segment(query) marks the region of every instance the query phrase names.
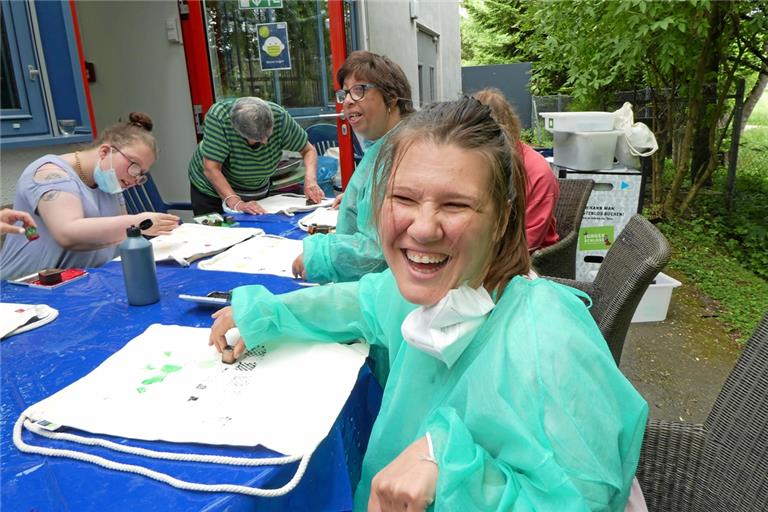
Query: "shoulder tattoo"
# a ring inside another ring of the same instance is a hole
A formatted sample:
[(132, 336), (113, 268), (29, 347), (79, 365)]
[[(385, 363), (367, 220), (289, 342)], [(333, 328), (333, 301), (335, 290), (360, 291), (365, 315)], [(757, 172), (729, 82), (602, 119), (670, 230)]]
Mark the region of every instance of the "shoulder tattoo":
[(53, 190), (46, 192), (41, 196), (41, 200), (44, 201), (51, 201), (55, 200), (58, 196), (60, 192), (57, 190)]
[(43, 181), (48, 181), (53, 180), (60, 179), (63, 177), (67, 177), (59, 172), (57, 172), (53, 171), (55, 172), (47, 172), (40, 177)]

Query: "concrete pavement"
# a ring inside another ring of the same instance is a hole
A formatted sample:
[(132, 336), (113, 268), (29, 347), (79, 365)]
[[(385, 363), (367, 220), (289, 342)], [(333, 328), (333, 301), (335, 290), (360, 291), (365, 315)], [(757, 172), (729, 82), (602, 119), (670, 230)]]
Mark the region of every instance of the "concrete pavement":
[(667, 318), (664, 322), (632, 324), (625, 343), (620, 366), (622, 371), (649, 403), (650, 418), (699, 423), (706, 418), (725, 380), (735, 363), (741, 351), (740, 347), (732, 341), (716, 317), (716, 310), (710, 300), (685, 281), (683, 276), (675, 275), (684, 285), (674, 290)]

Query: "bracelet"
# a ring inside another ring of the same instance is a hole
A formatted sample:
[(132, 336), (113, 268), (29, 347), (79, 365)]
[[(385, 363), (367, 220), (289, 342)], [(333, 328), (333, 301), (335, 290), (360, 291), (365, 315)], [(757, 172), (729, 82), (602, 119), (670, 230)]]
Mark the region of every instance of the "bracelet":
[(430, 462), (438, 466), (438, 463), (436, 459), (429, 455), (421, 454), (418, 456), (419, 460), (424, 461)]
[(227, 196), (223, 199), (224, 204), (226, 204), (227, 200), (232, 197), (239, 197), (238, 194), (234, 193), (236, 194), (231, 194)]
[(234, 207), (232, 207), (232, 210), (238, 211), (238, 205), (242, 203), (244, 201), (240, 200), (235, 203)]

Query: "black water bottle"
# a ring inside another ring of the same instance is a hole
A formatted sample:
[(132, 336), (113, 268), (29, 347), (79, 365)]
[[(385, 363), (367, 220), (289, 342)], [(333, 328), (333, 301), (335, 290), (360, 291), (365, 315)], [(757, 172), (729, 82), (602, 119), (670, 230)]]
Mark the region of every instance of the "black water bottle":
[[(160, 296), (156, 273), (152, 244), (141, 235), (141, 228), (132, 226), (126, 229), (127, 238), (119, 245), (119, 249), (128, 301), (132, 305), (138, 306), (151, 304), (159, 301)], [(144, 222), (140, 225), (145, 229), (150, 226), (145, 227)]]

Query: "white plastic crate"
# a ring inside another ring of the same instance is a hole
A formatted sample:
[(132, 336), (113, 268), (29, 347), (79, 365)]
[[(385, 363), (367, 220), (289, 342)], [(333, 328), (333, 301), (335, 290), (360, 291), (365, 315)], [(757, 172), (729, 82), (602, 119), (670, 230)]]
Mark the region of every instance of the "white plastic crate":
[(555, 165), (581, 171), (591, 171), (611, 169), (613, 164), (617, 139), (624, 132), (617, 130), (600, 132), (554, 132), (553, 155)]
[(632, 323), (651, 322), (655, 322), (662, 321), (666, 319), (673, 289), (682, 285), (682, 283), (671, 277), (663, 273), (659, 273), (644, 295), (639, 304), (631, 321)]
[(579, 132), (612, 131), (614, 128), (614, 114), (611, 112), (594, 112), (586, 111), (584, 112), (545, 112), (540, 114), (545, 120), (544, 126), (548, 131), (555, 132)]

